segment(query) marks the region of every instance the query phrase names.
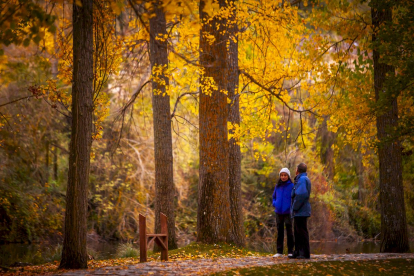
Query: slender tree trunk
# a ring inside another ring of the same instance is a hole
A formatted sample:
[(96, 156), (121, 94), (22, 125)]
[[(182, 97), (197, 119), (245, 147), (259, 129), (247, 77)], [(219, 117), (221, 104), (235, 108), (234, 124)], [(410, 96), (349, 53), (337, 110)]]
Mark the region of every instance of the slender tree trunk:
[[(153, 80), (152, 83), (153, 92), (152, 99), (153, 108), (154, 130), (155, 171), (155, 191), (156, 195), (155, 206), (155, 232), (159, 234), (161, 230), (160, 219), (160, 212), (164, 213), (168, 219), (168, 233), (169, 235), (168, 248), (173, 249), (177, 248), (175, 232), (175, 188), (173, 178), (173, 163), (172, 140), (171, 126), (170, 99), (169, 95), (165, 94), (166, 88), (169, 84), (169, 78), (162, 75), (158, 77), (166, 82), (163, 84)], [(168, 66), (168, 62), (167, 41), (155, 40), (156, 37), (167, 35), (165, 14), (161, 6), (161, 2), (157, 1), (154, 4), (154, 9), (152, 12), (156, 15), (150, 19), (150, 61), (152, 70), (156, 66)]]
[(57, 155), (58, 157), (58, 151), (57, 147), (54, 147), (53, 154), (53, 178), (56, 182), (58, 179), (58, 160)]
[(52, 77), (53, 79), (57, 79), (58, 73), (58, 60), (59, 62), (57, 55), (58, 55), (57, 50), (59, 46), (58, 47), (57, 38), (57, 32), (55, 32), (53, 38), (54, 44), (55, 56), (52, 57), (51, 62), (51, 71)]
[[(118, 15), (117, 19), (119, 26), (120, 34), (123, 38), (125, 36), (126, 32), (128, 29), (129, 22), (128, 17), (128, 11), (126, 8), (124, 11), (123, 9), (119, 15)], [(127, 0), (123, 0), (125, 6), (129, 5)]]
[(321, 149), (320, 153), (322, 164), (326, 165), (325, 166), (324, 171), (328, 178), (332, 180), (334, 176), (334, 152), (332, 148), (333, 142), (334, 144), (335, 137), (334, 133), (330, 132), (328, 129), (326, 120), (329, 118), (325, 118), (322, 123), (319, 133), (321, 137)]
[[(229, 192), (230, 202), (231, 228), (232, 240), (235, 244), (242, 245), (244, 244), (244, 236), (243, 217), (241, 201), (241, 154), (240, 147), (236, 142), (234, 138), (229, 139)], [(228, 25), (229, 41), (229, 45), (227, 61), (228, 61), (227, 89), (229, 98), (232, 101), (229, 105), (229, 112), (228, 121), (233, 124), (240, 125), (239, 95), (237, 94), (239, 81), (238, 62), (238, 45), (237, 24), (236, 22), (229, 26)], [(236, 21), (236, 10), (235, 8), (230, 19), (232, 21)], [(234, 0), (229, 1), (230, 6), (235, 7)], [(234, 133), (231, 129), (229, 133)]]
[(50, 164), (49, 159), (50, 159), (49, 155), (50, 151), (50, 141), (48, 140), (46, 141), (45, 152), (45, 175), (44, 184), (48, 183), (49, 181), (49, 177), (50, 175), (49, 170)]
[[(217, 17), (210, 18), (205, 10), (205, 1), (201, 0), (199, 8), (202, 25), (200, 33), (200, 63), (204, 68), (204, 74), (200, 79), (199, 135), (200, 145), (200, 158), (198, 199), (197, 238), (199, 242), (214, 243), (228, 240), (231, 228), (229, 193), (229, 144), (227, 134), (227, 123), (228, 115), (227, 96), (224, 92), (227, 88), (226, 84), (227, 64), (227, 51), (226, 46), (227, 34), (222, 32), (225, 28), (225, 20)], [(214, 42), (207, 41), (206, 34), (214, 36)], [(218, 0), (220, 7), (226, 6), (225, 0)], [(215, 86), (208, 86), (213, 79)]]
[(81, 0), (81, 5), (73, 4), (73, 66), (72, 105), (72, 123), (69, 164), (68, 181), (66, 199), (66, 208), (62, 259), (59, 268), (66, 269), (76, 269), (87, 268), (87, 252), (86, 245), (87, 223), (87, 202), (90, 162), (90, 151), (92, 139), (93, 91), (93, 0)]
[(363, 206), (367, 205), (365, 203), (365, 193), (364, 176), (363, 178), (364, 172), (363, 162), (363, 157), (361, 153), (361, 146), (359, 145), (358, 149), (358, 153), (356, 157), (356, 165), (355, 165), (357, 177), (358, 177), (358, 198), (361, 205)]
[[(378, 150), (380, 177), (381, 228), (381, 252), (398, 252), (400, 253), (409, 251), (409, 247), (404, 197), (402, 173), (402, 165), (401, 148), (399, 140), (391, 141), (387, 139), (394, 126), (398, 125), (398, 112), (397, 99), (390, 98), (389, 105), (385, 111), (377, 116), (377, 136), (380, 143)], [(374, 84), (376, 99), (378, 101), (386, 96), (385, 85), (386, 76), (394, 74), (394, 67), (380, 62), (380, 53), (374, 48), (373, 54), (374, 68)], [(379, 7), (377, 1), (372, 1), (372, 21), (374, 32), (383, 24), (392, 20), (392, 13), (390, 7)], [(375, 32), (372, 37), (373, 43), (378, 39)]]
[[(58, 61), (59, 63), (57, 48), (58, 50), (57, 32), (55, 32), (53, 37), (54, 47), (55, 53), (51, 60), (51, 70), (52, 78), (56, 80), (58, 76)], [(57, 147), (54, 146), (53, 149), (53, 178), (56, 182), (57, 180), (57, 168), (58, 170), (57, 163)]]

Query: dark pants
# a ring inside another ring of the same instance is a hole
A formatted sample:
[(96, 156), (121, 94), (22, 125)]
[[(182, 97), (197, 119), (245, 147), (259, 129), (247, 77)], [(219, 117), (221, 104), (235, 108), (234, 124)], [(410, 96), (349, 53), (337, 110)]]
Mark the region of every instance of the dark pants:
[(292, 230), (292, 221), (290, 215), (291, 214), (276, 214), (277, 230), (278, 234), (277, 239), (277, 253), (283, 254), (284, 236), (284, 226), (286, 225), (288, 253), (293, 253), (294, 243), (294, 238)]
[(309, 235), (307, 225), (307, 221), (308, 217), (294, 217), (294, 225), (295, 247), (295, 251), (296, 255), (305, 257), (306, 258), (310, 258), (310, 257)]

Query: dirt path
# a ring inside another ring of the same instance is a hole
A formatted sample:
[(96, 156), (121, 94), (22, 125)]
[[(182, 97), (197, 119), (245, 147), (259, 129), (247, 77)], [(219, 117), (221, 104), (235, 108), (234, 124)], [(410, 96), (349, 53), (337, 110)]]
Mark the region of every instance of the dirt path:
[(307, 262), (336, 261), (378, 260), (399, 258), (410, 259), (414, 259), (414, 254), (410, 253), (404, 254), (393, 254), (388, 253), (384, 254), (356, 254), (334, 255), (312, 255), (310, 260), (293, 260), (286, 257), (282, 258), (262, 257), (229, 258), (207, 259), (167, 262), (151, 262), (128, 266), (110, 267), (102, 268), (94, 270), (90, 270), (68, 271), (62, 275), (69, 276), (92, 275), (120, 275), (118, 276), (128, 275), (207, 275), (211, 273), (238, 268), (257, 266), (265, 266), (274, 265), (280, 263)]

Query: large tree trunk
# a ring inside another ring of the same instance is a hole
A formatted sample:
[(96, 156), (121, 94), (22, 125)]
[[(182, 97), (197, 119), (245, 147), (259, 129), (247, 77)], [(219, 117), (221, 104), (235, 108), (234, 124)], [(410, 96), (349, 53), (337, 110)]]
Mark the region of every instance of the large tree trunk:
[[(199, 135), (200, 145), (200, 157), (198, 203), (197, 232), (198, 241), (209, 243), (215, 243), (221, 241), (227, 241), (229, 237), (231, 220), (230, 215), (229, 188), (229, 157), (228, 152), (229, 144), (227, 134), (227, 119), (228, 115), (227, 96), (222, 92), (226, 90), (227, 51), (226, 46), (227, 34), (222, 32), (225, 25), (225, 20), (216, 17), (210, 18), (204, 9), (206, 4), (203, 0), (201, 0), (199, 9), (202, 26), (200, 33), (200, 63), (204, 68), (204, 74), (200, 79)], [(216, 39), (212, 43), (207, 40), (206, 34), (212, 35)], [(219, 0), (218, 2), (221, 8), (226, 5), (225, 0)], [(214, 80), (216, 88), (208, 85), (210, 79)]]
[[(241, 200), (241, 154), (240, 147), (236, 142), (234, 138), (229, 139), (229, 192), (230, 202), (231, 228), (232, 240), (235, 244), (242, 245), (244, 244), (244, 237), (243, 218)], [(228, 95), (232, 102), (230, 103), (228, 121), (234, 124), (240, 125), (239, 96), (237, 93), (239, 81), (238, 62), (238, 45), (237, 24), (235, 23), (228, 27), (229, 39), (229, 47), (227, 60), (228, 62), (227, 87)], [(236, 9), (235, 9), (231, 16), (230, 20), (236, 20)], [(234, 7), (234, 0), (230, 0), (230, 5)], [(234, 133), (231, 129), (229, 133)]]
[[(163, 75), (159, 77), (165, 81), (165, 85), (153, 80), (152, 83), (153, 92), (152, 99), (153, 108), (154, 130), (155, 171), (155, 191), (156, 195), (155, 204), (155, 232), (159, 234), (161, 230), (160, 219), (160, 212), (164, 213), (168, 219), (168, 249), (176, 249), (177, 245), (175, 233), (175, 208), (174, 204), (175, 200), (175, 190), (173, 178), (173, 163), (172, 140), (171, 126), (170, 103), (170, 99), (169, 95), (165, 94), (166, 88), (169, 84), (169, 79)], [(152, 70), (156, 66), (168, 66), (168, 62), (167, 41), (156, 40), (156, 37), (167, 35), (165, 15), (161, 6), (161, 2), (154, 2), (154, 9), (152, 12), (156, 15), (150, 19), (150, 61)]]
[[(391, 97), (388, 106), (384, 112), (377, 116), (377, 136), (380, 143), (378, 150), (380, 177), (381, 228), (381, 252), (398, 252), (400, 253), (409, 251), (409, 247), (404, 199), (402, 172), (402, 162), (400, 142), (398, 140), (392, 141), (387, 140), (391, 131), (398, 123), (398, 112), (397, 99)], [(374, 84), (376, 99), (378, 101), (386, 96), (385, 85), (386, 76), (394, 74), (395, 69), (391, 66), (380, 62), (380, 53), (374, 48), (373, 54), (374, 68)], [(379, 7), (375, 5), (379, 2), (374, 1), (372, 4), (372, 21), (374, 32), (382, 25), (386, 22), (392, 20), (392, 13), (390, 7)], [(374, 33), (372, 37), (373, 42), (377, 41), (377, 37)]]
[(93, 0), (82, 0), (80, 6), (73, 4), (73, 66), (72, 105), (72, 123), (69, 164), (68, 181), (66, 199), (66, 208), (62, 259), (59, 268), (66, 269), (76, 269), (87, 268), (87, 250), (86, 246), (87, 224), (87, 202), (90, 162), (90, 153), (92, 138), (93, 90)]

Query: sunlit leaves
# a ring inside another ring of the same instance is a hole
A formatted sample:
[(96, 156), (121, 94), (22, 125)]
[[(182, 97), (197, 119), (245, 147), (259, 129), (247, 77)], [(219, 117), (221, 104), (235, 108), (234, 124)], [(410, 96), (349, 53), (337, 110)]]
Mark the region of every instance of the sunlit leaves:
[[(7, 46), (13, 43), (16, 45), (22, 45), (26, 47), (33, 41), (38, 45), (47, 32), (54, 33), (56, 29), (54, 25), (55, 17), (46, 11), (37, 3), (31, 0), (13, 0), (11, 1), (2, 1), (0, 6), (1, 10), (0, 21), (0, 46), (4, 45)], [(0, 56), (4, 53), (0, 47)]]
[[(94, 124), (95, 128), (93, 136), (95, 140), (101, 138), (102, 132), (102, 122), (109, 113), (109, 98), (106, 92), (106, 88), (110, 78), (118, 73), (120, 69), (120, 65), (123, 60), (122, 56), (124, 43), (122, 36), (116, 36), (114, 20), (122, 5), (109, 1), (101, 0), (103, 1), (95, 1), (94, 16), (94, 77), (93, 81), (94, 93)], [(48, 81), (49, 85), (44, 87), (44, 91), (48, 91), (48, 97), (52, 102), (59, 103), (66, 108), (70, 110), (71, 102), (70, 90), (68, 89), (72, 83), (73, 62), (72, 43), (72, 36), (66, 30), (71, 28), (72, 22), (66, 18), (63, 17), (59, 19), (59, 30), (56, 43), (59, 51), (56, 57), (59, 61), (59, 72), (58, 77), (62, 84), (58, 85), (56, 80), (52, 80)]]

